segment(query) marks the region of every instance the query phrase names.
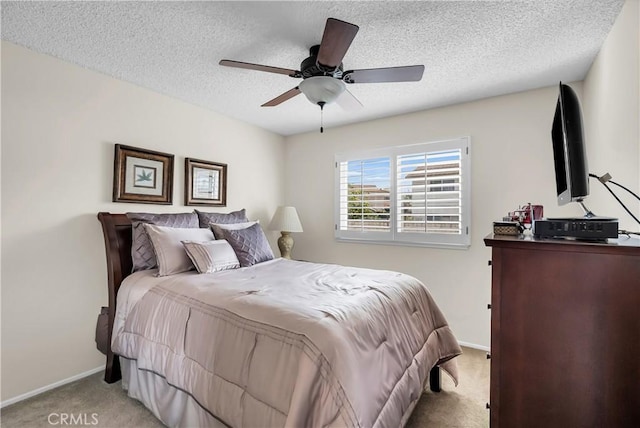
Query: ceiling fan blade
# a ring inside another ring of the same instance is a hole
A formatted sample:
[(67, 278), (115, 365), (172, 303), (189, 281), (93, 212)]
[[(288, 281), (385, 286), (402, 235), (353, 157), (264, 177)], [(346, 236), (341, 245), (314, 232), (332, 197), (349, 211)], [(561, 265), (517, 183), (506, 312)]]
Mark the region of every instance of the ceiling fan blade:
[(301, 93), (300, 89), (297, 87), (285, 92), (277, 97), (263, 104), (262, 107), (269, 107), (276, 106), (288, 100)]
[(422, 78), (424, 70), (424, 65), (415, 65), (411, 66), (407, 66), (369, 69), (354, 70), (345, 72), (342, 79), (347, 83), (371, 83), (394, 82), (418, 81)]
[(317, 57), (318, 63), (325, 66), (334, 68), (339, 66), (359, 29), (357, 25), (352, 24), (333, 18), (328, 18), (326, 24)]
[(362, 103), (352, 94), (349, 90), (345, 89), (340, 96), (336, 99), (336, 103), (345, 110), (350, 111), (354, 111), (362, 109), (363, 107)]
[(219, 65), (238, 68), (248, 69), (266, 72), (281, 74), (292, 76), (299, 74), (300, 72), (296, 70), (282, 68), (263, 65), (223, 59), (219, 63)]

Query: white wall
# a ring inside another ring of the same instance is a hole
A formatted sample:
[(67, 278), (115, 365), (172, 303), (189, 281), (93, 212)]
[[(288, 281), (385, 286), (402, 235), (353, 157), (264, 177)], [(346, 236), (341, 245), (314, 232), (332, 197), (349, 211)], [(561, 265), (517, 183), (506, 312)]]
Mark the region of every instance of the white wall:
[[(286, 158), (287, 172), (286, 202), (298, 207), (305, 233), (295, 234), (295, 258), (396, 270), (411, 274), (425, 282), (448, 319), (459, 340), (468, 343), (488, 347), (490, 338), (490, 314), (486, 307), (490, 300), (490, 269), (487, 265), (491, 251), (484, 246), (483, 238), (492, 231), (492, 223), (524, 203), (530, 202), (544, 205), (546, 215), (580, 215), (578, 206), (557, 207), (555, 193), (555, 181), (550, 133), (558, 91), (555, 87), (515, 94), (337, 128), (325, 127), (325, 134), (311, 133), (287, 138)], [(353, 150), (432, 141), (470, 135), (472, 155), (472, 242), (470, 250), (449, 250), (336, 242), (333, 237), (334, 172), (334, 153)], [(581, 94), (581, 84), (571, 84)]]
[[(96, 318), (101, 305), (107, 305), (107, 271), (103, 237), (96, 214), (100, 211), (190, 212), (193, 208), (184, 206), (184, 157), (191, 157), (226, 163), (229, 167), (228, 206), (218, 211), (228, 211), (245, 207), (250, 217), (268, 222), (276, 207), (284, 201), (284, 176), (281, 167), (284, 157), (284, 142), (282, 137), (235, 120), (2, 41), (2, 401), (95, 368), (104, 363), (104, 357), (96, 350), (93, 340)], [(175, 154), (174, 206), (111, 203), (114, 142)]]
[[(640, 1), (631, 0), (626, 2), (603, 46), (584, 81), (583, 113), (590, 171), (598, 175), (608, 172), (613, 176), (613, 180), (640, 194)], [(618, 217), (621, 228), (638, 231), (640, 227), (597, 180), (591, 180), (591, 194), (587, 202), (594, 213), (605, 216)], [(640, 203), (630, 195), (615, 186), (611, 186), (636, 217), (640, 218)]]

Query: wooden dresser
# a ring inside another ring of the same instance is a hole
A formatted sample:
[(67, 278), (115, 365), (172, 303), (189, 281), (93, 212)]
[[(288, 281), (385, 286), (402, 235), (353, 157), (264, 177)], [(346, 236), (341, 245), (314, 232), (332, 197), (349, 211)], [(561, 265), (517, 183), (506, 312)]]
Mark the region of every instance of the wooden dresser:
[(638, 239), (621, 239), (609, 244), (491, 235), (484, 239), (486, 245), (492, 247), (491, 352), (490, 427), (523, 428), (575, 428), (582, 427), (605, 428), (640, 427), (640, 247)]

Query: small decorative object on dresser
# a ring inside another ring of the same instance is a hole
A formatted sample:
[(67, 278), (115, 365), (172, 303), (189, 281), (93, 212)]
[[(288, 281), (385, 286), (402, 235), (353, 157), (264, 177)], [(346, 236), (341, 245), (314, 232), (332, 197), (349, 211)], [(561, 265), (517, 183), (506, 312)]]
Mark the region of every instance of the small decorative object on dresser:
[(279, 206), (269, 226), (269, 230), (274, 230), (281, 231), (281, 236), (278, 240), (278, 245), (282, 257), (286, 259), (291, 259), (291, 252), (294, 245), (294, 241), (290, 234), (293, 232), (304, 232), (295, 207), (287, 206)]
[(172, 204), (174, 155), (122, 145), (116, 143), (114, 157), (113, 202), (145, 203), (156, 204)]
[(190, 206), (226, 206), (227, 164), (218, 163), (189, 158), (185, 158), (185, 205)]
[(519, 223), (515, 221), (503, 221), (499, 222), (493, 222), (493, 233), (497, 235), (507, 235), (516, 236), (521, 233), (522, 229)]

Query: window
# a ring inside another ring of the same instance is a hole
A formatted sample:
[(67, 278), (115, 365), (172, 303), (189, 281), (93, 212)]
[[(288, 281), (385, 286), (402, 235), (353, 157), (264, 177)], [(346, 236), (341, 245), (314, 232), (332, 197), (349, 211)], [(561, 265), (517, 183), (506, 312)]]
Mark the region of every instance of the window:
[(469, 137), (451, 140), (336, 155), (336, 214), (335, 235), (337, 240), (467, 248), (470, 243), (470, 180)]

